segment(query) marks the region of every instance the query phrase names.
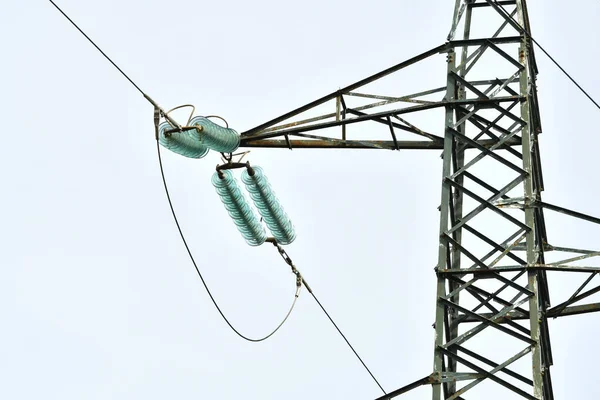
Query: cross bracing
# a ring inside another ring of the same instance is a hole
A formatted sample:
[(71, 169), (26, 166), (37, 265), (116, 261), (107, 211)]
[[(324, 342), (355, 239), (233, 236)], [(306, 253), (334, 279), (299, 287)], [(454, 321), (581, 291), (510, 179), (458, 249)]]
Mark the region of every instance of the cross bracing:
[[(436, 333), (433, 372), (427, 377), (381, 398), (392, 398), (421, 385), (431, 385), (433, 400), (481, 398), (487, 392), (501, 393), (507, 399), (553, 399), (551, 368), (553, 362), (548, 319), (598, 311), (600, 304), (589, 300), (600, 288), (596, 278), (600, 265), (594, 263), (600, 253), (597, 249), (582, 249), (551, 242), (546, 232), (545, 212), (557, 212), (592, 223), (600, 223), (599, 219), (541, 201), (544, 184), (538, 137), (542, 132), (536, 81), (538, 74), (526, 1), (457, 0), (449, 34), (445, 43), (242, 133), (242, 147), (299, 149), (310, 148), (405, 150), (439, 150), (443, 158), (439, 242), (436, 270), (437, 299), (434, 328)], [(557, 273), (578, 274), (581, 283), (569, 298), (553, 299), (548, 282)], [(445, 66), (445, 70), (427, 82), (412, 82), (409, 71), (434, 63)], [(482, 13), (494, 16), (495, 24), (483, 23)]]

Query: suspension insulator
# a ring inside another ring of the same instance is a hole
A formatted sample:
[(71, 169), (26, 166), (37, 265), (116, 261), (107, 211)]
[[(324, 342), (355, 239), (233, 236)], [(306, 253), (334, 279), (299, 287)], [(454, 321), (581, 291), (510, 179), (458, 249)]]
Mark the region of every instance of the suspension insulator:
[(159, 143), (164, 147), (176, 153), (186, 157), (198, 159), (203, 157), (208, 153), (209, 149), (201, 143), (197, 136), (190, 135), (190, 133), (195, 131), (176, 131), (165, 134), (166, 131), (173, 129), (169, 122), (165, 122), (159, 126)]
[(296, 235), (294, 227), (278, 200), (267, 179), (261, 167), (255, 166), (250, 170), (244, 170), (242, 174), (242, 179), (255, 205), (266, 224), (269, 229), (278, 243), (284, 245), (292, 243), (295, 239)]
[(223, 178), (219, 177), (219, 173), (215, 172), (212, 177), (212, 182), (230, 216), (233, 220), (239, 231), (250, 246), (258, 246), (265, 242), (267, 237), (266, 232), (259, 220), (258, 217), (247, 201), (239, 187), (237, 181), (229, 169), (221, 171)]
[(192, 118), (189, 124), (191, 126), (198, 126), (202, 127), (200, 132), (190, 131), (200, 140), (201, 144), (215, 151), (226, 153), (234, 152), (239, 146), (240, 142), (240, 135), (235, 130), (221, 126), (204, 117), (198, 116)]

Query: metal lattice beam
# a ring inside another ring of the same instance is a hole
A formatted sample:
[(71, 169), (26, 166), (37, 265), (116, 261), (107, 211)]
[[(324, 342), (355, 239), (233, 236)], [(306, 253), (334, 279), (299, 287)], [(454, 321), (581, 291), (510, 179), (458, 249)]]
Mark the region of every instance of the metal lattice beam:
[[(526, 1), (456, 0), (451, 28), (446, 43), (332, 93), (242, 133), (241, 147), (288, 148), (383, 149), (443, 150), (443, 170), (436, 290), (434, 369), (429, 376), (381, 397), (387, 400), (422, 385), (432, 385), (432, 400), (463, 399), (483, 387), (495, 393), (500, 390), (504, 399), (554, 400), (550, 368), (553, 362), (547, 319), (600, 311), (600, 303), (577, 304), (600, 291), (600, 285), (592, 283), (600, 268), (577, 263), (600, 256), (599, 251), (552, 246), (547, 239), (544, 210), (552, 211), (597, 224), (600, 219), (542, 202), (543, 180), (538, 141), (542, 129), (536, 88), (537, 66), (530, 37), (530, 27)], [(408, 68), (441, 55), (446, 57), (446, 84), (410, 93), (375, 94), (370, 85), (403, 72)], [(584, 275), (583, 282), (571, 296), (552, 307), (548, 284), (549, 275), (558, 271)], [(420, 114), (437, 111), (445, 115), (443, 132), (435, 132), (414, 122)], [(495, 25), (485, 24), (490, 33), (484, 38), (471, 38), (471, 31), (480, 21), (478, 14), (483, 9), (494, 13)], [(546, 262), (546, 253), (565, 254), (553, 262)], [(502, 70), (500, 78), (490, 71), (494, 68)], [(489, 333), (494, 346), (486, 346)]]

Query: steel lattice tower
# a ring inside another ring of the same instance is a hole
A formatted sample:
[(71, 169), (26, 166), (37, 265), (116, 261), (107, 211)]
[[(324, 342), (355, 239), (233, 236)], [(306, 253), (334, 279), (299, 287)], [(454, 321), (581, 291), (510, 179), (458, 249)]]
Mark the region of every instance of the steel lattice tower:
[[(551, 374), (552, 356), (547, 319), (600, 310), (600, 304), (572, 305), (599, 291), (600, 286), (583, 291), (600, 268), (580, 265), (579, 261), (600, 255), (590, 250), (559, 247), (548, 242), (543, 210), (551, 210), (596, 223), (599, 219), (542, 202), (543, 181), (538, 136), (542, 132), (536, 85), (537, 71), (526, 0), (456, 0), (450, 33), (444, 44), (242, 133), (242, 147), (289, 148), (382, 149), (386, 150), (417, 149), (442, 150), (443, 158), (439, 243), (436, 272), (435, 348), (433, 374), (381, 398), (392, 398), (420, 385), (432, 384), (432, 400), (464, 399), (484, 387), (485, 393), (500, 393), (504, 399), (553, 399)], [(439, 54), (445, 55), (447, 66), (446, 85), (416, 92), (376, 95), (363, 92), (377, 83)], [(547, 278), (553, 271), (583, 274), (583, 284), (569, 299), (551, 303)], [(408, 121), (437, 110), (444, 115), (439, 134), (431, 133)], [(384, 129), (387, 138), (376, 137), (375, 128)], [(546, 251), (555, 255), (556, 261), (546, 261)], [(494, 332), (493, 343), (485, 339), (490, 332)], [(474, 31), (486, 33), (481, 37), (471, 37)]]

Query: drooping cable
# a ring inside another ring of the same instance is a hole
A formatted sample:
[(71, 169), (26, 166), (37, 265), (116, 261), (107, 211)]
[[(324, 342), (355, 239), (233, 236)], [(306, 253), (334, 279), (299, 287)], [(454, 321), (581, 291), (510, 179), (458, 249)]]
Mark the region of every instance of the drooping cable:
[(205, 289), (218, 312), (226, 323), (237, 335), (245, 340), (252, 342), (260, 342), (266, 340), (278, 331), (283, 325), (285, 323), (292, 312), (299, 296), (302, 285), (297, 285), (295, 296), (291, 306), (284, 318), (274, 330), (265, 336), (257, 339), (248, 337), (239, 332), (231, 323), (227, 318), (219, 306), (211, 292), (198, 266), (188, 245), (180, 225), (172, 203), (164, 172), (159, 142), (157, 140), (157, 151), (160, 170), (165, 192), (173, 218), (184, 246), (193, 265)]
[(600, 105), (570, 74), (548, 53), (537, 40), (534, 39), (531, 34), (518, 23), (497, 0), (493, 0), (494, 4), (501, 9), (503, 13), (505, 18), (511, 20), (515, 25), (520, 27), (521, 32), (529, 38), (560, 70), (598, 109), (600, 109)]
[[(160, 170), (163, 184), (172, 215), (182, 241), (190, 259), (211, 300), (220, 314), (227, 324), (237, 335), (246, 340), (253, 342), (259, 342), (267, 339), (277, 332), (286, 321), (291, 313), (296, 303), (302, 285), (304, 285), (324, 313), (347, 344), (368, 373), (384, 394), (386, 394), (386, 392), (374, 375), (330, 315), (316, 296), (311, 288), (295, 266), (290, 258), (282, 247), (275, 242), (273, 242), (282, 257), (291, 268), (296, 277), (297, 288), (294, 300), (288, 312), (283, 320), (271, 333), (260, 339), (255, 339), (249, 338), (240, 333), (229, 321), (221, 310), (209, 289), (203, 277), (188, 245), (180, 225), (171, 200), (163, 168), (160, 146), (157, 141), (157, 151)], [(157, 126), (157, 120), (159, 113), (155, 109), (155, 126)]]
[[(271, 333), (260, 339), (255, 339), (247, 337), (239, 332), (229, 321), (221, 310), (209, 289), (196, 263), (182, 231), (173, 207), (165, 177), (160, 149), (160, 145), (158, 141), (158, 121), (160, 114), (176, 127), (181, 128), (173, 119), (146, 94), (141, 90), (139, 86), (114, 63), (79, 27), (76, 23), (63, 12), (62, 9), (51, 0), (49, 0), (57, 9), (103, 56), (155, 107), (155, 120), (156, 130), (155, 134), (157, 141), (157, 151), (162, 180), (171, 212), (188, 255), (194, 266), (198, 275), (202, 282), (208, 294), (219, 313), (230, 328), (239, 336), (247, 341), (256, 342), (265, 340), (278, 331), (287, 320), (295, 305), (302, 285), (297, 285), (297, 288), (294, 300), (290, 309), (281, 323)], [(385, 395), (385, 391), (337, 325), (306, 283), (305, 280), (298, 275), (298, 279), (305, 285), (317, 303), (340, 334), (380, 389), (381, 389)]]

